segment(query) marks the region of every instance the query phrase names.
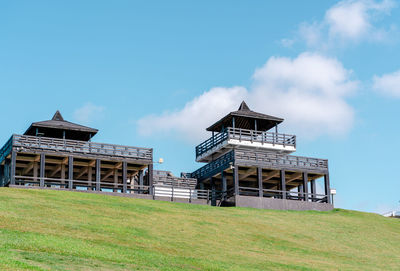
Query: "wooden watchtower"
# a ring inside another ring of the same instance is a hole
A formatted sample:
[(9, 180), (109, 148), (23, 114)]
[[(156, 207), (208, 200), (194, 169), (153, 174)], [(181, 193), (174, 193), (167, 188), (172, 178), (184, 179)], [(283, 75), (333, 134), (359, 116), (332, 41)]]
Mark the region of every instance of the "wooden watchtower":
[(153, 150), (149, 148), (144, 148), (92, 142), (91, 140), (99, 130), (65, 121), (58, 110), (51, 120), (32, 123), (23, 135), (14, 134), (0, 150), (0, 186), (16, 185), (73, 189), (128, 193), (135, 192), (150, 194), (153, 180)]
[[(212, 136), (196, 147), (196, 161), (208, 163), (191, 174), (191, 178), (198, 178), (198, 189), (211, 189), (214, 193), (214, 205), (219, 197), (222, 203), (230, 203), (239, 206), (277, 209), (314, 210), (328, 210), (333, 208), (331, 202), (328, 161), (325, 159), (295, 156), (290, 154), (296, 151), (296, 136), (278, 132), (278, 127), (283, 119), (250, 110), (243, 100), (238, 110), (230, 113), (206, 129), (212, 132)], [(323, 177), (323, 193), (317, 193), (317, 181)]]

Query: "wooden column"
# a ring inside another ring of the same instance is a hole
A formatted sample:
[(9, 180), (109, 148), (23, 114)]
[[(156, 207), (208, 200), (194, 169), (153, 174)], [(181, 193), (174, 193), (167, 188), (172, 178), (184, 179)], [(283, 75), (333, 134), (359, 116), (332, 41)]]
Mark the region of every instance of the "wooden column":
[(311, 188), (312, 200), (310, 201), (314, 202), (315, 201), (316, 187), (316, 183), (314, 179), (313, 179), (309, 182), (311, 182)]
[(116, 168), (114, 168), (113, 177), (114, 175), (114, 187), (113, 192), (117, 192), (118, 191), (117, 187), (118, 189), (118, 169)]
[(93, 190), (92, 187), (92, 179), (93, 171), (91, 163), (88, 167), (88, 190)]
[(329, 173), (326, 173), (324, 176), (324, 180), (325, 194), (327, 197), (327, 203), (331, 204), (331, 199), (330, 186)]
[(96, 191), (100, 191), (101, 190), (100, 186), (101, 178), (101, 161), (102, 160), (98, 159), (96, 161)]
[(236, 197), (237, 196), (239, 196), (239, 174), (238, 169), (240, 168), (236, 165), (235, 164), (233, 171), (234, 187)]
[(303, 190), (303, 186), (301, 183), (298, 187), (298, 196), (299, 200), (304, 200), (303, 193), (302, 195)]
[(11, 166), (10, 175), (10, 183), (11, 185), (15, 185), (16, 166), (16, 161), (17, 153), (14, 151), (12, 151), (11, 154), (11, 161), (10, 168)]
[(307, 172), (303, 172), (303, 191), (301, 192), (305, 193), (304, 196), (304, 200), (307, 201), (308, 201), (308, 174)]
[(215, 180), (212, 176), (210, 180), (211, 186), (211, 206), (216, 206), (216, 191)]
[[(34, 178), (33, 177), (34, 182), (37, 182), (38, 172), (38, 162), (35, 161), (33, 165), (33, 176)], [(36, 184), (35, 185), (36, 187)]]
[(221, 171), (221, 177), (222, 185), (223, 199), (226, 199), (227, 197), (227, 182), (226, 175), (224, 171)]
[(44, 187), (45, 170), (45, 155), (46, 154), (42, 153), (40, 155), (40, 187)]
[(280, 187), (283, 192), (282, 193), (282, 199), (286, 199), (286, 194), (287, 196), (286, 189), (286, 185), (285, 174), (285, 170), (281, 170), (280, 173)]
[(148, 180), (149, 190), (149, 194), (153, 195), (154, 191), (153, 190), (153, 164), (149, 164), (148, 167)]
[(74, 158), (73, 156), (69, 156), (68, 161), (68, 187), (69, 189), (73, 189), (73, 182), (74, 174), (73, 176), (74, 170)]
[(2, 165), (0, 165), (0, 186), (3, 187), (4, 185), (4, 166)]
[(127, 163), (125, 160), (122, 164), (122, 180), (123, 184), (122, 193), (127, 193)]
[(257, 169), (257, 177), (258, 183), (259, 193), (259, 197), (263, 198), (263, 184), (262, 173), (262, 169), (263, 168), (259, 167)]
[[(64, 162), (64, 160), (61, 165), (61, 169), (59, 170), (61, 170), (60, 175), (61, 173), (61, 184), (65, 184), (66, 174), (65, 175), (66, 168)], [(66, 187), (62, 186), (60, 187), (64, 188)]]
[(142, 194), (143, 193), (142, 188), (143, 190), (143, 170), (140, 170), (138, 174), (139, 182), (139, 194)]

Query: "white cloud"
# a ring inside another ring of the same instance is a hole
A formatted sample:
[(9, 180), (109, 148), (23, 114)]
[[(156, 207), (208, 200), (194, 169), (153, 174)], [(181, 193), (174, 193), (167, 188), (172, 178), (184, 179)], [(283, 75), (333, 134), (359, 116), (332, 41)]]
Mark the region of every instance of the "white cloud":
[(386, 95), (391, 97), (400, 98), (400, 70), (398, 70), (398, 71), (380, 76), (374, 76), (373, 79), (373, 88), (378, 91), (381, 92)]
[(202, 138), (206, 135), (205, 129), (214, 122), (219, 119), (239, 105), (242, 100), (245, 99), (248, 93), (246, 89), (242, 87), (235, 87), (229, 88), (219, 87), (215, 87), (204, 93), (186, 104), (183, 109), (171, 112), (166, 112), (161, 115), (151, 115), (143, 118), (138, 121), (138, 130), (143, 135), (149, 135), (161, 132), (161, 133), (170, 132), (178, 133), (177, 136), (182, 135), (183, 138), (187, 138), (195, 140)]
[(299, 33), (300, 39), (304, 40), (308, 46), (321, 49), (325, 49), (331, 47), (344, 44), (348, 42), (358, 42), (363, 40), (378, 41), (385, 40), (388, 36), (388, 31), (373, 25), (384, 15), (388, 15), (395, 6), (394, 0), (384, 0), (379, 2), (372, 0), (345, 0), (338, 3), (326, 11), (324, 18), (321, 22), (306, 23), (302, 23), (299, 28)]
[(292, 39), (282, 39), (280, 43), (282, 44), (282, 46), (289, 48), (291, 48), (293, 45), (295, 41)]
[(95, 105), (94, 104), (89, 102), (90, 103), (87, 103), (83, 106), (75, 110), (73, 114), (75, 120), (79, 122), (84, 124), (88, 124), (102, 117), (104, 111), (104, 107)]
[(344, 134), (352, 127), (354, 116), (353, 109), (346, 103), (346, 97), (357, 89), (357, 82), (351, 79), (351, 71), (345, 69), (339, 61), (318, 54), (304, 53), (293, 59), (287, 58), (271, 57), (264, 66), (256, 70), (253, 76), (253, 85), (249, 90), (242, 87), (224, 88), (213, 88), (187, 103), (183, 109), (172, 112), (166, 112), (160, 116), (154, 115), (146, 117), (138, 121), (139, 131), (146, 135), (167, 132), (175, 132), (179, 134), (183, 134), (183, 138), (189, 138), (193, 143), (205, 137), (205, 129), (230, 111), (236, 110), (242, 100), (245, 99), (253, 110), (285, 118), (288, 129), (294, 133), (311, 138), (319, 136)]

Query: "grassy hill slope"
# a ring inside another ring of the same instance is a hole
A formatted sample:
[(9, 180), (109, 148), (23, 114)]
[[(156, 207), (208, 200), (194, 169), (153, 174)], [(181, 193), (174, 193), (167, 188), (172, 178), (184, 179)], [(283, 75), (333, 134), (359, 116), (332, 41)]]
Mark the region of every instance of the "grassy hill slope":
[(400, 220), (386, 218), (373, 214), (343, 210), (335, 210), (331, 212), (306, 212), (263, 210), (240, 208), (222, 208), (98, 195), (72, 192), (0, 188), (0, 270), (153, 270), (351, 270), (400, 270)]

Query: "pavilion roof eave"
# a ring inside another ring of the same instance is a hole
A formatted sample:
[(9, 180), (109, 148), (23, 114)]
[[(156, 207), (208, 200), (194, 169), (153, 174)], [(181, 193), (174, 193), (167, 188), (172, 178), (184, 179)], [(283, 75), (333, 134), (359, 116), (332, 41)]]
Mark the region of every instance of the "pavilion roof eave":
[(206, 129), (208, 131), (213, 131), (217, 132), (221, 131), (221, 127), (226, 123), (231, 123), (233, 117), (243, 118), (261, 121), (268, 122), (271, 124), (265, 126), (265, 130), (267, 130), (273, 127), (278, 124), (283, 123), (284, 119), (252, 111), (248, 110), (250, 111), (235, 111), (230, 113)]
[(55, 121), (49, 120), (51, 121), (47, 121), (32, 123), (30, 126), (27, 130), (28, 131), (33, 128), (37, 127), (55, 129), (62, 129), (75, 131), (84, 132), (95, 134), (99, 131), (96, 129), (81, 125), (76, 124), (66, 121)]

